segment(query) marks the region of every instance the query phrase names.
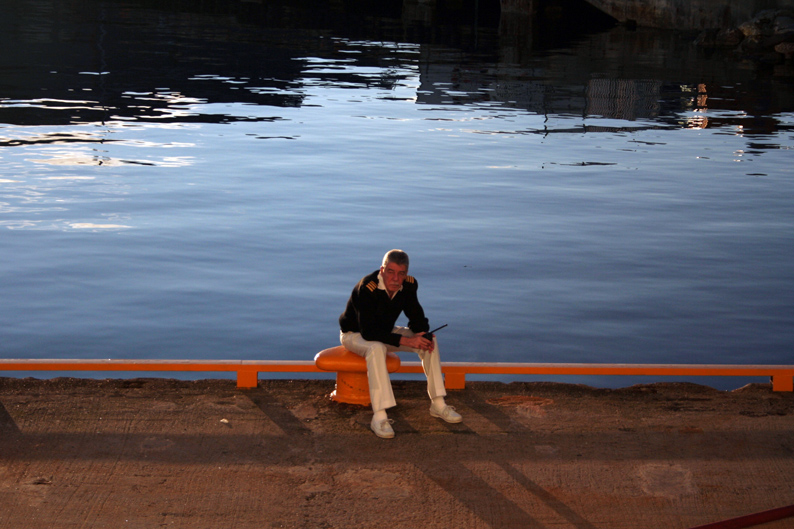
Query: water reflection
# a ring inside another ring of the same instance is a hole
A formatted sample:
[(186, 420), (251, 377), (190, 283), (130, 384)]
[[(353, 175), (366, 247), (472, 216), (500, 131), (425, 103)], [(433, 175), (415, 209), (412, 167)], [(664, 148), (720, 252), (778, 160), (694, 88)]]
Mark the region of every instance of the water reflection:
[[(572, 33), (556, 26), (564, 19), (580, 30), (584, 23), (559, 14), (541, 22), (485, 4), (463, 2), (455, 12), (444, 4), (393, 2), (363, 11), (347, 6), (222, 3), (186, 11), (176, 5), (104, 1), (81, 4), (53, 1), (5, 6), (15, 22), (3, 32), (5, 41), (23, 43), (18, 53), (4, 55), (0, 67), (10, 75), (0, 101), (0, 122), (14, 126), (0, 128), (0, 147), (123, 143), (127, 146), (155, 147), (150, 139), (124, 137), (130, 125), (155, 124), (184, 127), (189, 124), (278, 123), (292, 119), (285, 110), (326, 103), (313, 95), (324, 89), (340, 90), (339, 99), (403, 101), (431, 108), (478, 108), (484, 112), (523, 112), (546, 117), (538, 128), (509, 130), (472, 127), (468, 132), (490, 134), (572, 134), (680, 128), (696, 129), (715, 128), (741, 136), (771, 134), (789, 127), (777, 117), (794, 108), (794, 96), (786, 79), (772, 75), (761, 80), (762, 71), (739, 64), (733, 57), (707, 56), (676, 33), (613, 27), (604, 31)], [(82, 152), (50, 152), (35, 163), (97, 165), (135, 164), (179, 167), (191, 164), (192, 156), (117, 159), (80, 147)], [(258, 132), (258, 139), (297, 139), (297, 134)], [(160, 148), (189, 147), (189, 141), (159, 143)], [(764, 152), (756, 142), (746, 150), (756, 155)], [(40, 126), (63, 127), (54, 131), (31, 130)], [(105, 130), (85, 132), (76, 126), (91, 126)], [(562, 50), (559, 35), (569, 35)], [(61, 27), (56, 21), (65, 19), (72, 25)], [(580, 118), (576, 125), (567, 119), (563, 116)]]
[(302, 359), (327, 346), (355, 269), (365, 273), (386, 244), (414, 252), (431, 318), (450, 322), (448, 349), (460, 360), (545, 361), (748, 361), (747, 350), (771, 363), (782, 363), (791, 343), (792, 190), (788, 175), (794, 96), (785, 65), (773, 68), (739, 63), (732, 56), (702, 53), (679, 34), (612, 27), (566, 30), (566, 17), (532, 20), (497, 11), (484, 0), (435, 5), (424, 2), (253, 2), (44, 1), (25, 3), (0, 0), (8, 16), (0, 20), (0, 44), (18, 51), (0, 56), (0, 237), (2, 297), (21, 301), (0, 309), (6, 329), (0, 355), (107, 356), (282, 358), (291, 353)]
[[(720, 102), (715, 108), (745, 111), (753, 115), (772, 115), (794, 107), (787, 82), (777, 88), (775, 78), (768, 80), (767, 98), (756, 103), (745, 96), (759, 91), (741, 85), (757, 82), (757, 72), (731, 65), (732, 57), (717, 62), (692, 46), (690, 41), (676, 34), (615, 28), (601, 33), (579, 35), (569, 52), (557, 53), (537, 37), (516, 38), (510, 27), (521, 34), (538, 29), (524, 17), (511, 26), (504, 21), (515, 15), (503, 14), (500, 27), (481, 25), (469, 30), (471, 41), (461, 49), (451, 48), (466, 31), (433, 35), (410, 30), (428, 18), (415, 16), (403, 5), (406, 20), (381, 18), (377, 33), (362, 41), (333, 33), (350, 29), (354, 22), (342, 23), (340, 13), (318, 26), (316, 6), (301, 6), (287, 14), (286, 6), (228, 3), (223, 12), (194, 13), (151, 9), (130, 9), (122, 2), (89, 2), (81, 9), (70, 3), (44, 2), (50, 8), (43, 11), (21, 3), (9, 7), (20, 29), (6, 34), (23, 44), (19, 54), (6, 55), (4, 71), (17, 71), (10, 87), (18, 93), (48, 92), (47, 98), (18, 99), (7, 95), (0, 102), (0, 121), (17, 125), (94, 123), (115, 120), (220, 123), (242, 120), (275, 120), (279, 116), (250, 116), (234, 112), (200, 112), (204, 105), (234, 103), (287, 108), (305, 105), (307, 91), (319, 86), (391, 90), (418, 81), (415, 103), (453, 105), (487, 102), (540, 114), (568, 113), (631, 120), (666, 117), (696, 108), (703, 108), (706, 96)], [(52, 16), (81, 20), (79, 32), (60, 32)], [(699, 80), (663, 85), (674, 78)], [(74, 95), (92, 93), (92, 99), (77, 99)], [(773, 119), (763, 128), (775, 131)], [(390, 10), (399, 14), (400, 4), (393, 4)], [(401, 41), (405, 37), (417, 39), (412, 44)], [(56, 62), (60, 68), (42, 71)], [(450, 13), (430, 17), (434, 22)], [(360, 17), (371, 21), (371, 13)]]

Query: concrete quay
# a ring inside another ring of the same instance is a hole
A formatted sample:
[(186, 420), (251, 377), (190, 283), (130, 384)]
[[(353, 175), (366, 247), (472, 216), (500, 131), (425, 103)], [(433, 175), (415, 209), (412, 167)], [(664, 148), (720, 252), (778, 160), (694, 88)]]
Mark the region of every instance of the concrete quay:
[[(101, 380), (65, 378), (51, 380), (0, 378), (0, 528), (80, 527), (301, 528), (466, 528), (685, 529), (794, 504), (794, 395), (758, 383), (728, 392), (691, 384), (661, 383), (610, 390), (571, 384), (468, 382), (465, 390), (451, 391), (447, 399), (464, 417), (463, 424), (451, 425), (430, 417), (423, 382), (395, 380), (394, 440), (377, 439), (368, 428), (371, 412), (365, 407), (337, 403), (327, 398), (334, 385), (332, 380), (264, 380), (254, 389), (238, 389), (233, 380), (113, 379)], [(794, 517), (756, 526), (765, 529), (794, 528)]]

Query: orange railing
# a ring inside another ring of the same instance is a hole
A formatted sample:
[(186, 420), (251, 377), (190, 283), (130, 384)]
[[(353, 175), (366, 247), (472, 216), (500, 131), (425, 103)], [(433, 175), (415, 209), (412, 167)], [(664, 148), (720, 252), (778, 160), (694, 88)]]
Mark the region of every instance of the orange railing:
[(237, 387), (242, 388), (252, 388), (257, 386), (259, 372), (321, 372), (315, 365), (314, 361), (254, 361), (232, 360), (155, 360), (73, 359), (0, 359), (0, 371), (118, 371), (163, 372), (237, 372)]
[[(446, 387), (450, 389), (461, 389), (465, 387), (465, 378), (467, 374), (536, 375), (622, 375), (663, 377), (674, 376), (678, 377), (685, 376), (703, 377), (724, 376), (755, 377), (771, 377), (774, 391), (794, 391), (794, 365), (723, 365), (707, 364), (703, 365), (693, 364), (613, 364), (591, 363), (497, 363), (453, 362), (443, 364)], [(397, 372), (422, 372), (419, 362), (405, 362)]]
[[(467, 374), (478, 375), (623, 375), (661, 377), (703, 377), (722, 376), (771, 378), (774, 391), (794, 391), (794, 365), (709, 365), (675, 364), (517, 363), (448, 362), (443, 364), (446, 387), (450, 389), (464, 389)], [(46, 359), (0, 359), (0, 371), (129, 371), (152, 372), (237, 372), (237, 387), (244, 388), (256, 387), (259, 372), (324, 372), (315, 366), (314, 361), (181, 360)], [(419, 362), (403, 362), (397, 373), (422, 373)]]

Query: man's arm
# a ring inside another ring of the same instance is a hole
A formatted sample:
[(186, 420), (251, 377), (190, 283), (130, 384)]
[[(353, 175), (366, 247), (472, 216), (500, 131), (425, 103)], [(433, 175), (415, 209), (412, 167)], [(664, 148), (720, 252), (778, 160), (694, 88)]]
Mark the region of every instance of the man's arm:
[(406, 281), (403, 291), (406, 295), (406, 301), (403, 311), (408, 318), (408, 326), (416, 335), (413, 337), (401, 337), (400, 345), (428, 351), (432, 352), (435, 347), (432, 339), (424, 338), (424, 334), (429, 330), (429, 322), (425, 315), (422, 307), (418, 300), (418, 284), (415, 278), (410, 277), (410, 280)]
[(429, 322), (425, 315), (424, 311), (418, 300), (418, 282), (410, 275), (404, 286), (403, 291), (405, 299), (403, 311), (408, 319), (408, 327), (416, 334), (427, 332), (429, 329)]

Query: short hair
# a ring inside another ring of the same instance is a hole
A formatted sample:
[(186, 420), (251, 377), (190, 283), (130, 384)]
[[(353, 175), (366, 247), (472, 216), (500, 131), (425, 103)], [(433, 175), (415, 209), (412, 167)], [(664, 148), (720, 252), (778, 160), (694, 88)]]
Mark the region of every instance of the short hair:
[(382, 265), (385, 268), (389, 263), (393, 263), (399, 265), (404, 265), (408, 270), (409, 264), (409, 258), (407, 253), (401, 250), (397, 249), (392, 249), (385, 254), (383, 258)]

